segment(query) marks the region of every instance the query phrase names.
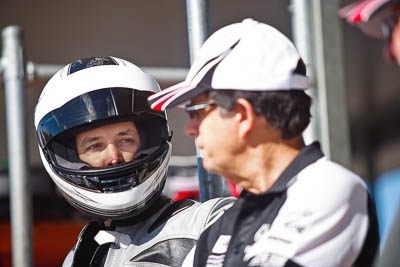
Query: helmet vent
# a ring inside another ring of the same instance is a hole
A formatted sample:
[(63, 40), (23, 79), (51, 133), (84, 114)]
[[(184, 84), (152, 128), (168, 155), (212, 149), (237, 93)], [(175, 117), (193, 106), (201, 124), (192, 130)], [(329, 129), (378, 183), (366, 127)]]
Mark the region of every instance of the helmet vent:
[(110, 57), (106, 57), (100, 56), (102, 57), (93, 57), (82, 59), (79, 60), (69, 65), (68, 75), (72, 74), (81, 70), (93, 67), (107, 65), (118, 65), (116, 61), (112, 58)]

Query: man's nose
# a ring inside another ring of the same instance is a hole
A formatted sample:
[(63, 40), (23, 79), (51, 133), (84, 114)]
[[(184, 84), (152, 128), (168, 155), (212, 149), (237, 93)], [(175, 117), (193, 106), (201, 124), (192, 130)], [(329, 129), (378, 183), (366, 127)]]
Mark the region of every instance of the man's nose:
[(107, 147), (106, 152), (106, 166), (109, 166), (118, 164), (122, 163), (122, 155), (117, 147), (113, 144), (109, 144)]
[(187, 122), (184, 131), (187, 136), (192, 136), (197, 137), (199, 132), (198, 127), (199, 129), (199, 124), (197, 120), (193, 118), (190, 118)]

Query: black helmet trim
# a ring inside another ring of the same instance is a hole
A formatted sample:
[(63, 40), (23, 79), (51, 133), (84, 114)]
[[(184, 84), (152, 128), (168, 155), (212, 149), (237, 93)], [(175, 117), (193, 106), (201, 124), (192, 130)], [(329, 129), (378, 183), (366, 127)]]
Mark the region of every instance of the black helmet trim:
[(40, 121), (37, 128), (37, 134), (40, 147), (44, 149), (52, 138), (65, 131), (84, 124), (104, 119), (109, 119), (118, 116), (118, 118), (124, 118), (124, 116), (129, 116), (136, 115), (142, 117), (144, 113), (159, 116), (165, 120), (165, 114), (161, 112), (153, 111), (147, 103), (147, 97), (153, 92), (145, 91), (133, 90), (129, 88), (103, 88), (83, 94), (69, 101), (59, 108), (52, 111), (45, 115)]

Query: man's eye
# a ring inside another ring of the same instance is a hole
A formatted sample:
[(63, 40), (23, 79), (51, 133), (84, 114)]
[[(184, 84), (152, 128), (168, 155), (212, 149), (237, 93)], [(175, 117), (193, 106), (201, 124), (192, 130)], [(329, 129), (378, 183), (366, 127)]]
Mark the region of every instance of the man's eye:
[(89, 146), (84, 150), (89, 151), (93, 151), (100, 150), (102, 146), (100, 145), (102, 144), (93, 144)]
[(128, 145), (136, 143), (136, 140), (133, 138), (124, 138), (119, 141), (121, 142), (119, 143)]

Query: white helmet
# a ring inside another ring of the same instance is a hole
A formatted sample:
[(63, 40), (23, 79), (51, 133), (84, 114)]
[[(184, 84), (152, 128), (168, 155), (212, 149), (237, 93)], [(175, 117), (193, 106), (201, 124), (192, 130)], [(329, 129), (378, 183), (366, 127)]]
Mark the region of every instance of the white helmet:
[[(34, 120), (39, 146), (42, 161), (47, 171), (68, 202), (78, 209), (96, 217), (107, 219), (121, 219), (137, 215), (157, 199), (164, 187), (171, 150), (171, 136), (168, 129), (166, 113), (151, 110), (147, 101), (148, 96), (161, 90), (156, 81), (135, 65), (124, 60), (113, 57), (95, 57), (79, 60), (66, 66), (52, 77), (43, 90), (38, 101), (35, 111)], [(108, 124), (125, 121), (133, 121), (139, 133), (140, 139), (140, 147), (133, 160), (129, 162), (112, 166), (100, 167), (92, 167), (80, 160), (76, 151), (75, 139), (77, 134), (92, 129)]]

